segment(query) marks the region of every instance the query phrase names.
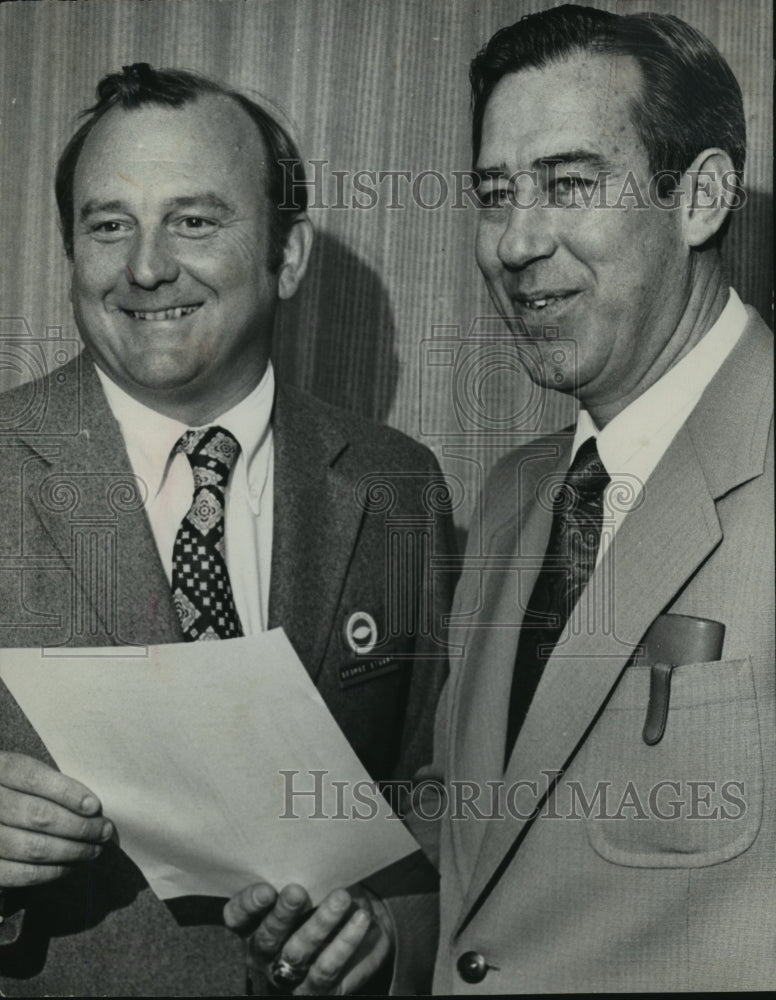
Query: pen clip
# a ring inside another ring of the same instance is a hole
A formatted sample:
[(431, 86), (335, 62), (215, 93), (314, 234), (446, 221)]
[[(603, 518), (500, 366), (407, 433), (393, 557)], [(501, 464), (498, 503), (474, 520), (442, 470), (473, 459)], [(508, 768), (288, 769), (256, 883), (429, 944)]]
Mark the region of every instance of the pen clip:
[(670, 689), (672, 672), (677, 664), (658, 663), (651, 664), (650, 671), (650, 685), (647, 712), (642, 734), (644, 742), (650, 746), (657, 745), (664, 735), (670, 700)]

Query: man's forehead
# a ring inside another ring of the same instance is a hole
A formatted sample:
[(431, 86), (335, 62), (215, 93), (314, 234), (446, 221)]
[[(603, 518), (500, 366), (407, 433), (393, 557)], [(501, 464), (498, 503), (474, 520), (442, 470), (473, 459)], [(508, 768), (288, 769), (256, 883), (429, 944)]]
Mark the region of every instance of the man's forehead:
[(258, 128), (241, 106), (227, 95), (206, 93), (177, 107), (166, 105), (148, 104), (132, 109), (117, 107), (107, 112), (90, 133), (82, 151), (82, 158), (129, 156), (172, 164), (179, 158), (196, 160), (206, 150), (211, 155), (221, 153), (225, 161), (236, 155), (256, 154), (263, 159), (264, 147)]
[(641, 69), (634, 57), (603, 53), (577, 53), (561, 61), (554, 61), (542, 67), (531, 67), (503, 76), (495, 87), (485, 109), (478, 167), (485, 169), (503, 167), (527, 167), (533, 162), (570, 150), (585, 151), (609, 160), (624, 152), (624, 142), (639, 138), (631, 115), (632, 101), (638, 97), (642, 83)]
[(255, 189), (256, 180), (262, 176), (266, 157), (265, 147), (257, 126), (239, 104), (226, 95), (205, 94), (178, 107), (149, 104), (136, 109), (113, 108), (97, 123), (85, 142), (76, 166), (74, 182), (76, 196), (88, 197), (103, 189), (142, 187), (147, 193), (155, 189), (160, 198), (166, 194), (161, 189), (182, 184), (201, 190), (237, 184)]

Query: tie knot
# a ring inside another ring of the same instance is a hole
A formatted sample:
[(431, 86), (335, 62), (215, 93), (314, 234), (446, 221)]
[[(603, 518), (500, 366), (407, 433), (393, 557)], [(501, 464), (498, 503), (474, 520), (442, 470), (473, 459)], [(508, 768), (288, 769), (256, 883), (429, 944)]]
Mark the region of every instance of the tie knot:
[(587, 495), (601, 495), (611, 480), (598, 453), (596, 438), (590, 437), (581, 445), (576, 454), (567, 474), (566, 481), (576, 492)]
[(234, 436), (227, 430), (217, 425), (200, 430), (188, 430), (179, 439), (175, 447), (175, 453), (183, 453), (187, 455), (193, 468), (206, 466), (215, 471), (220, 466), (228, 473), (239, 455), (240, 445)]

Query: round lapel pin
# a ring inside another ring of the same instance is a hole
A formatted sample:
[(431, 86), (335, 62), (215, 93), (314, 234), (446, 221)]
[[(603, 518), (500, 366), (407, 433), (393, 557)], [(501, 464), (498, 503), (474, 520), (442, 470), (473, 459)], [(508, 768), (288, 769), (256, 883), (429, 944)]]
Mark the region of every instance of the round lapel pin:
[(345, 626), (344, 633), (347, 644), (352, 651), (359, 655), (365, 655), (371, 653), (377, 642), (377, 626), (375, 620), (367, 611), (357, 611), (350, 615)]

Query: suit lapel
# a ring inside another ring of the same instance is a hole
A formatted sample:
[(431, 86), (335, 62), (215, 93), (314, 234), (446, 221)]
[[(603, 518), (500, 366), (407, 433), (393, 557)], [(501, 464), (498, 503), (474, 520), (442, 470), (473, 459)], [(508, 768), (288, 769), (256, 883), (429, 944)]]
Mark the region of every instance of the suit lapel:
[[(568, 625), (545, 669), (504, 776), (507, 787), (515, 781), (534, 781), (541, 795), (548, 782), (548, 773), (564, 770), (615, 685), (640, 638), (723, 537), (714, 500), (762, 471), (772, 402), (769, 384), (770, 368), (766, 344), (770, 333), (759, 320), (750, 323), (728, 359), (648, 480), (642, 505), (629, 513), (583, 594), (593, 625), (580, 630)], [(497, 775), (505, 737), (505, 705), (517, 639), (515, 635), (509, 649), (495, 650), (500, 659), (480, 659), (475, 640), (472, 645), (480, 669), (470, 669), (466, 692), (474, 704), (467, 727), (488, 718), (487, 762), (492, 769), (483, 776), (482, 762), (472, 763), (471, 738), (462, 740), (462, 754), (454, 773), (466, 776), (470, 768), (486, 779)], [(456, 826), (484, 826), (484, 837), (459, 917), (463, 920), (491, 889), (494, 875), (527, 821), (512, 819)], [(488, 675), (502, 675), (484, 686), (491, 694), (489, 708), (496, 714), (480, 715), (487, 697), (473, 694), (489, 662)], [(539, 537), (531, 519), (523, 527), (530, 536)], [(465, 702), (458, 709), (462, 717), (470, 711)], [(457, 732), (466, 732), (467, 722), (461, 720)]]
[(273, 424), (275, 456), (274, 483), (273, 545), (269, 613), (269, 627), (282, 626), (314, 681), (319, 674), (363, 513), (355, 498), (354, 484), (346, 471), (347, 438), (338, 429), (322, 420), (322, 413), (302, 394), (279, 384), (277, 393)]
[[(459, 688), (452, 699), (450, 757), (446, 773), (486, 788), (486, 782), (501, 776), (512, 671), (504, 665), (514, 663), (523, 611), (542, 564), (552, 520), (550, 507), (533, 502), (542, 481), (567, 465), (572, 439), (567, 435), (546, 441), (533, 452), (527, 450), (528, 460), (515, 467), (509, 466), (503, 490), (512, 500), (499, 523), (474, 553), (469, 546), (465, 570), (457, 593), (453, 624), (458, 616), (460, 621), (450, 640), (465, 650)], [(471, 871), (484, 837), (486, 823), (453, 823), (453, 836), (462, 862)], [(483, 569), (475, 572), (471, 562), (480, 558)], [(475, 609), (476, 625), (471, 625), (471, 609)]]
[[(70, 437), (60, 436), (44, 444), (39, 436), (24, 439), (44, 463), (39, 488), (30, 492), (30, 502), (43, 528), (66, 564), (73, 569), (74, 586), (79, 589), (74, 602), (74, 644), (152, 644), (183, 641), (166, 578), (143, 505), (143, 488), (133, 474), (119, 427), (108, 405), (88, 355), (83, 355), (64, 369), (69, 384), (78, 392), (79, 432)], [(56, 426), (56, 407), (54, 403), (50, 426)]]

